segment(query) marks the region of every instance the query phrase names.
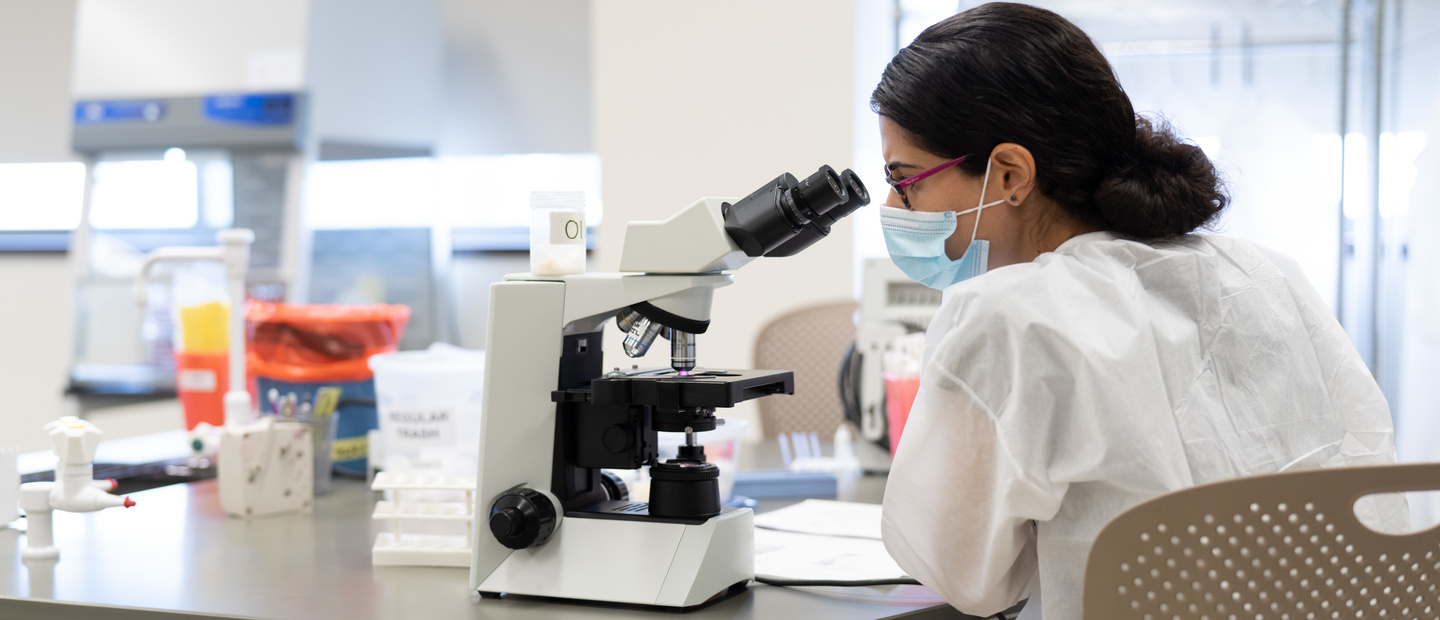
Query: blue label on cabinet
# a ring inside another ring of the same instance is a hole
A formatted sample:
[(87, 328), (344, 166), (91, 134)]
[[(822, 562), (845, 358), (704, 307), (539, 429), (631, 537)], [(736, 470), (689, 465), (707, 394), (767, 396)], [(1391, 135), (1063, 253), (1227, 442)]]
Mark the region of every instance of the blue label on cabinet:
[(166, 110), (166, 102), (154, 100), (125, 100), (121, 101), (77, 101), (74, 110), (74, 123), (79, 124), (96, 124), (142, 122), (155, 122), (164, 117)]
[(204, 116), (207, 121), (228, 124), (275, 126), (289, 125), (293, 122), (295, 113), (295, 96), (291, 94), (238, 94), (207, 96), (204, 101)]

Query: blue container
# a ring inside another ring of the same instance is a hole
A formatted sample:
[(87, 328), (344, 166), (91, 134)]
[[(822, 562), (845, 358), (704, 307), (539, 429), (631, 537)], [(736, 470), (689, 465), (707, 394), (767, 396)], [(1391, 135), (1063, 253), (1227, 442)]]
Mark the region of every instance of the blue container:
[(336, 413), (338, 420), (335, 444), (332, 453), (334, 470), (341, 473), (364, 476), (367, 468), (368, 446), (367, 434), (370, 430), (379, 428), (373, 379), (353, 381), (334, 381), (297, 383), (255, 376), (260, 407), (264, 414), (273, 416), (277, 413), (270, 399), (271, 389), (275, 390), (282, 399), (294, 393), (299, 403), (310, 403), (314, 407), (314, 399), (320, 389), (326, 387), (337, 387), (342, 390)]

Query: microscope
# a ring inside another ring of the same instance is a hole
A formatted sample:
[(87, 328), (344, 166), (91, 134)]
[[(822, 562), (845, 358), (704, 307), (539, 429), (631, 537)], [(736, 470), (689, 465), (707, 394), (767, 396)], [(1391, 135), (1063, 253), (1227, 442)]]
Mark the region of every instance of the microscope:
[[(721, 506), (716, 465), (708, 463), (694, 435), (717, 427), (716, 409), (769, 395), (794, 393), (793, 375), (790, 371), (709, 369), (697, 365), (695, 337), (708, 329), (713, 291), (732, 282), (730, 273), (758, 257), (790, 257), (829, 235), (832, 224), (870, 202), (865, 187), (853, 172), (824, 166), (803, 181), (786, 172), (739, 201), (705, 197), (664, 221), (628, 223), (619, 271), (548, 277), (516, 273), (491, 286), (470, 583), (484, 598), (510, 594), (688, 609), (742, 590), (753, 576), (753, 514), (750, 509)], [(623, 333), (622, 349), (631, 357), (643, 356), (658, 337), (668, 338), (671, 349), (670, 369), (604, 370), (601, 338), (612, 323)], [(651, 484), (649, 502), (631, 502), (623, 483), (604, 469), (637, 469), (648, 465)], [(657, 432), (685, 433), (685, 442), (674, 459), (657, 460)]]

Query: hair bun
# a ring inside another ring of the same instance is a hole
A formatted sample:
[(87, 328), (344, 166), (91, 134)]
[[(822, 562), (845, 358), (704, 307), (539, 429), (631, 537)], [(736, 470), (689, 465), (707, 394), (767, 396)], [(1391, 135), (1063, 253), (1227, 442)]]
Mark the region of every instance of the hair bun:
[(1135, 149), (1128, 161), (1111, 168), (1105, 173), (1094, 194), (1095, 205), (1106, 226), (1114, 232), (1144, 240), (1148, 240), (1189, 233), (1211, 222), (1229, 203), (1218, 171), (1199, 146), (1181, 142), (1163, 120), (1154, 122), (1137, 115)]

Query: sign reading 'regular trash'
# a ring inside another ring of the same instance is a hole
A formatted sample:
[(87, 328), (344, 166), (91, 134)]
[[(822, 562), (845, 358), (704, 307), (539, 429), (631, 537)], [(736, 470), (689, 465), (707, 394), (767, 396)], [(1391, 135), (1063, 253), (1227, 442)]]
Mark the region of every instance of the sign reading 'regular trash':
[(418, 407), (388, 408), (383, 414), (390, 430), (390, 439), (399, 444), (402, 449), (410, 449), (451, 445), (455, 442), (454, 413), (450, 407), (442, 406)]

